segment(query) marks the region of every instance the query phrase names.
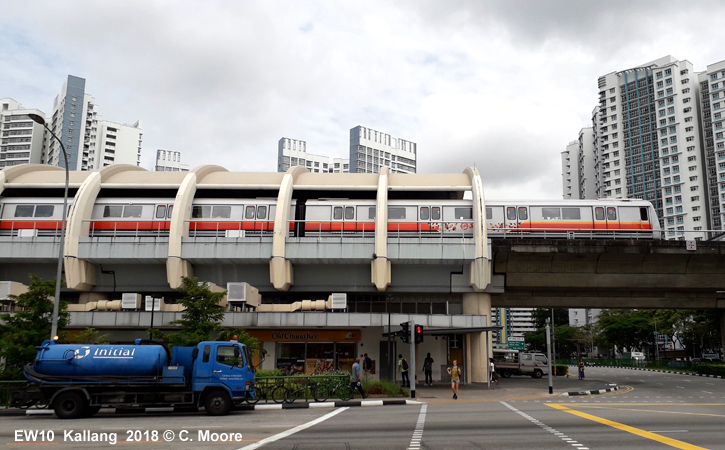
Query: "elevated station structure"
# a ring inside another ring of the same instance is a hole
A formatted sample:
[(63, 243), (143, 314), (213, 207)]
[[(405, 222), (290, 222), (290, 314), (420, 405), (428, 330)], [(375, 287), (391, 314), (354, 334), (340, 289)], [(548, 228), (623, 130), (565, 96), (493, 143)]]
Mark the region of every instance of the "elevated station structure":
[[(425, 326), (458, 329), (459, 333), (430, 340), (428, 348), (444, 366), (452, 354), (465, 363), (467, 380), (486, 381), (485, 332), (460, 333), (463, 328), (481, 329), (490, 325), (491, 293), (503, 291), (492, 283), (482, 181), (475, 167), (461, 173), (431, 175), (391, 174), (384, 168), (380, 174), (315, 174), (296, 166), (284, 173), (234, 173), (220, 166), (200, 166), (188, 172), (150, 172), (136, 166), (114, 165), (92, 172), (70, 172), (69, 209), (63, 259), (66, 284), (62, 298), (80, 306), (73, 316), (73, 326), (135, 330), (148, 328), (146, 311), (99, 311), (99, 306), (120, 299), (125, 292), (172, 300), (183, 276), (195, 276), (225, 290), (229, 283), (246, 283), (257, 288), (262, 299), (261, 306), (230, 313), (226, 326), (244, 325), (272, 343), (268, 349), (277, 360), (300, 358), (300, 353), (268, 334), (273, 330), (297, 330), (292, 336), (313, 335), (299, 330), (353, 331), (361, 346), (367, 339), (382, 365), (383, 342), (378, 343), (384, 327), (412, 319)], [(3, 203), (0, 243), (0, 281), (27, 282), (31, 273), (46, 279), (54, 278), (60, 235), (49, 217), (37, 216), (19, 218), (9, 207), (29, 209), (34, 204), (61, 204), (65, 179), (64, 169), (29, 164), (0, 171), (0, 199)], [(424, 233), (417, 224), (419, 205), (435, 217), (435, 205), (465, 200), (472, 222), (463, 233), (454, 218), (434, 217), (438, 232)], [(298, 302), (307, 308), (334, 293), (347, 294), (343, 311), (283, 312), (284, 306)], [(240, 206), (255, 222), (251, 229), (220, 229), (225, 211)], [(401, 204), (396, 213), (412, 205), (414, 228), (392, 230), (388, 220), (390, 201)], [(319, 211), (326, 201), (332, 216), (314, 218), (314, 232), (299, 220), (301, 209), (311, 211), (314, 200)], [(158, 312), (155, 325), (164, 327), (180, 313)], [(337, 344), (313, 357), (338, 359), (340, 352)], [(218, 206), (220, 212), (212, 231), (200, 220), (214, 215)], [(345, 219), (365, 215), (366, 223), (359, 225)], [(349, 357), (360, 356), (362, 351), (342, 351)], [(32, 231), (19, 231), (30, 222)], [(322, 336), (323, 341), (338, 337)]]

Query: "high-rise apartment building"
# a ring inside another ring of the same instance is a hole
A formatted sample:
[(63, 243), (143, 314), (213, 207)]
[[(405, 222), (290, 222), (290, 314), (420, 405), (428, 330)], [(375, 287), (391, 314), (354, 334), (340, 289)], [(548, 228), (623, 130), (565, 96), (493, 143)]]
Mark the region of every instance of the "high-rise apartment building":
[(26, 109), (18, 102), (10, 98), (2, 98), (0, 102), (0, 125), (2, 129), (2, 134), (0, 142), (0, 168), (29, 163), (40, 163), (43, 148), (44, 132), (43, 126), (34, 122), (29, 118), (28, 114), (36, 114), (44, 118), (46, 114), (36, 109)]
[(307, 146), (305, 141), (287, 138), (282, 137), (278, 142), (278, 172), (286, 172), (290, 167), (299, 166), (306, 167), (310, 172), (317, 173), (349, 173), (349, 160), (341, 158), (332, 158), (328, 156), (316, 155), (307, 152)]
[(596, 187), (597, 177), (595, 172), (596, 168), (593, 162), (595, 158), (594, 135), (593, 128), (589, 127), (580, 129), (578, 140), (573, 141), (568, 144), (566, 149), (562, 154), (562, 176), (563, 198), (568, 199), (592, 199), (596, 198)]
[(697, 76), (700, 87), (700, 111), (707, 182), (709, 203), (707, 209), (709, 213), (711, 228), (715, 230), (722, 230), (725, 220), (725, 128), (723, 128), (725, 112), (725, 60), (707, 66), (707, 70)]
[(392, 173), (416, 173), (417, 167), (417, 144), (400, 138), (395, 138), (386, 133), (361, 126), (358, 126), (350, 130), (350, 173), (379, 173), (381, 167), (388, 167)]
[[(694, 72), (692, 63), (667, 56), (634, 68), (610, 73), (598, 78), (599, 104), (593, 115), (592, 158), (586, 161), (586, 152), (582, 156), (580, 174), (593, 179), (593, 185), (585, 184), (585, 192), (594, 192), (596, 198), (633, 198), (651, 201), (657, 211), (666, 239), (700, 239), (708, 237), (706, 231), (714, 224), (709, 221), (713, 205), (708, 205), (708, 179), (708, 164), (701, 132), (703, 119), (698, 112), (700, 98), (701, 76)], [(591, 166), (590, 176), (585, 174)], [(712, 72), (720, 70), (713, 66)]]
[[(68, 162), (70, 170), (93, 170), (116, 163), (139, 165), (143, 135), (140, 120), (132, 125), (122, 124), (102, 120), (97, 103), (93, 97), (85, 92), (85, 79), (69, 75), (59, 94), (54, 100), (53, 113), (49, 126), (63, 143), (68, 156)], [(44, 163), (64, 167), (64, 162), (58, 142), (48, 136), (42, 159)]]
[(158, 149), (157, 154), (155, 167), (155, 171), (180, 171), (184, 172), (189, 171), (189, 166), (181, 163), (181, 152)]

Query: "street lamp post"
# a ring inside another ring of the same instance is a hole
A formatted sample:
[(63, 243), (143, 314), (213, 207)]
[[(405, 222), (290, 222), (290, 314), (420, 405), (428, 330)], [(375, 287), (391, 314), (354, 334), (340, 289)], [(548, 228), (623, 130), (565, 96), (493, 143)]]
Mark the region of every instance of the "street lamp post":
[(57, 334), (59, 311), (62, 271), (63, 267), (64, 247), (65, 234), (68, 204), (69, 176), (68, 156), (65, 147), (60, 139), (47, 125), (43, 117), (32, 113), (28, 115), (31, 120), (43, 126), (60, 145), (63, 154), (65, 165), (65, 175), (64, 198), (62, 215), (61, 230), (57, 269), (54, 304), (53, 308), (50, 340), (57, 340)]

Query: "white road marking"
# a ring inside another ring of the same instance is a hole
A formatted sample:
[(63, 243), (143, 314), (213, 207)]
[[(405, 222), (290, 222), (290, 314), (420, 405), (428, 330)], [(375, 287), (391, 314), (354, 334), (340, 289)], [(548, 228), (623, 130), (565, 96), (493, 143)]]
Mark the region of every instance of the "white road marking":
[(558, 437), (569, 444), (576, 448), (580, 450), (589, 450), (588, 447), (583, 446), (583, 444), (579, 444), (576, 440), (572, 439), (566, 435), (549, 426), (529, 415), (517, 409), (505, 402), (500, 402), (500, 403), (516, 413), (542, 428), (544, 430)]
[(268, 443), (276, 441), (292, 435), (298, 432), (306, 429), (324, 421), (350, 408), (347, 407), (342, 407), (316, 419), (264, 439), (256, 443), (243, 447), (237, 450), (254, 450), (259, 448)]
[(422, 439), (423, 432), (425, 421), (427, 408), (427, 404), (423, 404), (416, 425), (414, 432), (409, 445), (408, 450), (418, 450), (420, 447), (420, 443)]

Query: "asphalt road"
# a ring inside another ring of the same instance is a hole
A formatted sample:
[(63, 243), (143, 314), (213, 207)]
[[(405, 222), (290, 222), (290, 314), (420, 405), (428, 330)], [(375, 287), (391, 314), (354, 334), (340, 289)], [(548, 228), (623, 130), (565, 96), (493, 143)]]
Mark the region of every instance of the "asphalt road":
[[(555, 395), (548, 395), (548, 381), (521, 377), (505, 379), (491, 390), (481, 386), (462, 386), (458, 401), (451, 399), (447, 387), (417, 388), (417, 405), (341, 408), (244, 411), (220, 418), (202, 414), (142, 414), (130, 416), (104, 414), (88, 419), (61, 421), (52, 416), (0, 416), (0, 444), (5, 448), (47, 448), (50, 440), (55, 448), (110, 448), (116, 445), (140, 449), (293, 449), (297, 450), (356, 449), (583, 449), (725, 449), (725, 380), (663, 373), (604, 368), (587, 368), (587, 381), (554, 379)], [(562, 396), (562, 392), (575, 391), (577, 387), (607, 386), (611, 383), (619, 385), (619, 390), (598, 395)], [(34, 439), (24, 433), (34, 431), (39, 433)], [(111, 443), (115, 433), (116, 444)]]

